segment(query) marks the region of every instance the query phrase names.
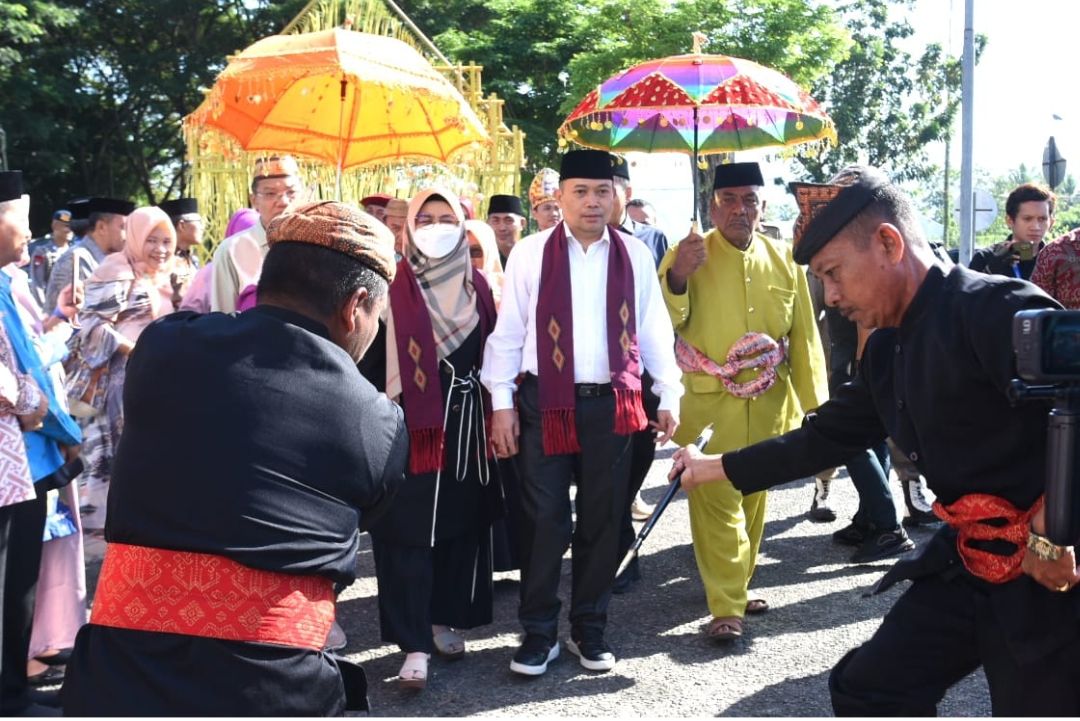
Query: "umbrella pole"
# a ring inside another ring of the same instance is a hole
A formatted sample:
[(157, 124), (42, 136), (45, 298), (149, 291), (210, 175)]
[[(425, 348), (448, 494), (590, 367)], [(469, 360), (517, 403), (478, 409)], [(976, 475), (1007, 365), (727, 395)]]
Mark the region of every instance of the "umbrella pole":
[(696, 105), (693, 110), (693, 153), (691, 157), (691, 164), (693, 195), (693, 207), (692, 220), (694, 232), (698, 232), (700, 226), (699, 222), (699, 182), (698, 159), (698, 147), (699, 143), (698, 132), (698, 108)]

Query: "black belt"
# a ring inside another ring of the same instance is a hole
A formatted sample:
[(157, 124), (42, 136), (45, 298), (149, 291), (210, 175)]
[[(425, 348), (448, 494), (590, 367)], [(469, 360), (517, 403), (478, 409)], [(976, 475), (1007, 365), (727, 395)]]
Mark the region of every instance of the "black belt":
[[(574, 385), (576, 397), (583, 398), (592, 398), (613, 395), (614, 391), (613, 387), (611, 383), (580, 383)], [(538, 378), (535, 374), (527, 373), (525, 377), (532, 382), (537, 382)]]
[(591, 398), (612, 395), (614, 391), (611, 383), (600, 384), (594, 383), (583, 383), (579, 384), (575, 384), (575, 393), (578, 398)]

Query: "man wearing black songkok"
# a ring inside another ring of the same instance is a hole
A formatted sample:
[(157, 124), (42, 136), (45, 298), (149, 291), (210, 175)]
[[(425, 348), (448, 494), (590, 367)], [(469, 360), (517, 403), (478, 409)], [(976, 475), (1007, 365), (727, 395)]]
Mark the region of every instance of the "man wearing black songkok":
[(981, 666), (985, 669), (995, 716), (1076, 716), (1080, 710), (1079, 576), (1072, 548), (1055, 547), (1046, 539), (1042, 503), (1046, 473), (1047, 409), (1036, 404), (1012, 406), (1006, 393), (1016, 372), (1011, 335), (1012, 317), (1020, 310), (1060, 308), (1055, 301), (1028, 282), (941, 265), (922, 234), (909, 198), (878, 173), (856, 168), (843, 172), (844, 184), (793, 186), (801, 212), (795, 227), (795, 257), (824, 281), (826, 302), (863, 327), (877, 328), (866, 344), (859, 375), (807, 418), (802, 427), (774, 439), (719, 456), (703, 456), (689, 448), (676, 452), (672, 473), (681, 472), (684, 488), (711, 481), (729, 483), (745, 494), (833, 466), (889, 435), (921, 472), (938, 498), (933, 510), (947, 522), (917, 558), (898, 562), (876, 587), (879, 592), (900, 580), (912, 580), (870, 640), (841, 659), (828, 679), (833, 706), (839, 716), (932, 716), (948, 688)]

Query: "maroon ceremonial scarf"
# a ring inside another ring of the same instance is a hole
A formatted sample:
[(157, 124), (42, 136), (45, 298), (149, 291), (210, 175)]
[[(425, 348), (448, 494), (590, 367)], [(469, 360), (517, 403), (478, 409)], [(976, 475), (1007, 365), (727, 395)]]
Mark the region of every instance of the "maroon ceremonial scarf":
[[(410, 439), (409, 472), (415, 475), (442, 470), (444, 462), (444, 430), (445, 406), (439, 372), (439, 362), (429, 308), (407, 259), (402, 259), (398, 264), (396, 277), (389, 290), (390, 301), (394, 316), (395, 335), (402, 388), (401, 402)], [(491, 289), (480, 271), (472, 269), (481, 338), (481, 358), (486, 339), (495, 326), (496, 310)], [(485, 391), (485, 422), (490, 428), (490, 403)], [(489, 441), (487, 455), (491, 457), (492, 449)]]
[[(544, 247), (536, 314), (537, 358), (543, 445), (546, 455), (577, 453), (581, 450), (577, 436), (575, 420), (576, 395), (574, 385), (573, 314), (568, 240), (564, 221), (555, 227)], [(635, 287), (632, 264), (624, 241), (618, 230), (609, 226), (610, 245), (607, 268), (607, 342), (611, 380), (616, 400), (615, 433), (625, 435), (644, 429), (647, 422), (641, 395), (641, 367), (636, 325)]]

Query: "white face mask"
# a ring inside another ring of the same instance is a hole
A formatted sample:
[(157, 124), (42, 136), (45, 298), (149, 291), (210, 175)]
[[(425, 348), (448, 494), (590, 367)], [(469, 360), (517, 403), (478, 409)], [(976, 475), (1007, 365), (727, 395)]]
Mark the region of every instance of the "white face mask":
[(415, 230), (413, 234), (413, 240), (416, 247), (422, 254), (431, 259), (440, 259), (451, 253), (457, 246), (462, 236), (462, 229), (460, 225), (440, 224), (433, 224)]

